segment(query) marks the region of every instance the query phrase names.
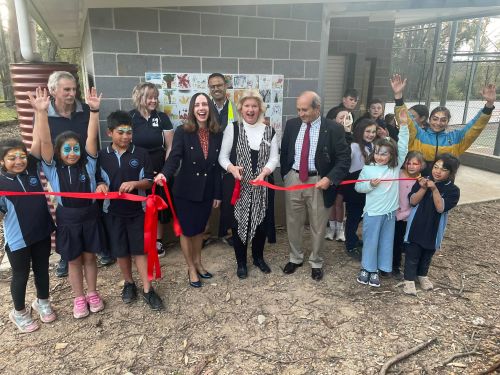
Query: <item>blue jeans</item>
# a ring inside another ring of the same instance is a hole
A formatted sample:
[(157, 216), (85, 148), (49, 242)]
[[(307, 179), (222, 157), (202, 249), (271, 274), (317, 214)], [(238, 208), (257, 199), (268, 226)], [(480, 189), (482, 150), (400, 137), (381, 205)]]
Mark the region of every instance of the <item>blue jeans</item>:
[(363, 269), (369, 272), (377, 272), (377, 270), (388, 272), (392, 272), (393, 245), (395, 226), (395, 212), (384, 215), (368, 216), (366, 213), (363, 217), (363, 248), (361, 265)]

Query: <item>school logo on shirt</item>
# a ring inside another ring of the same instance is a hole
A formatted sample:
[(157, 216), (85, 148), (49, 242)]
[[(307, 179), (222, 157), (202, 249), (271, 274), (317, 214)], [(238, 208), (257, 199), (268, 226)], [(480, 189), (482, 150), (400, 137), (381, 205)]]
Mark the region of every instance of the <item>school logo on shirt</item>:
[(159, 119), (157, 118), (152, 118), (152, 126), (154, 127), (158, 127), (159, 125)]
[(85, 182), (86, 178), (85, 174), (81, 174), (79, 177), (79, 179), (81, 182)]
[(28, 183), (29, 181), (30, 186), (36, 186), (38, 185), (38, 181), (37, 177), (33, 176), (29, 176)]
[(137, 168), (139, 165), (139, 160), (135, 159), (131, 159), (129, 163), (130, 167), (135, 168)]

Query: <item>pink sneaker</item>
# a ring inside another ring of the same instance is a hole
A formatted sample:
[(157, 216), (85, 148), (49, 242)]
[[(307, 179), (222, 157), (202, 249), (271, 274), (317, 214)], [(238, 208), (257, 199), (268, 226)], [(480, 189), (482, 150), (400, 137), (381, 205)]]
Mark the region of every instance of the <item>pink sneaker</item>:
[(49, 300), (43, 300), (43, 302), (42, 302), (37, 298), (32, 304), (32, 308), (39, 314), (40, 318), (40, 320), (44, 323), (49, 323), (53, 322), (56, 318), (56, 314), (52, 308), (50, 303)]
[(38, 323), (33, 320), (31, 314), (28, 307), (25, 312), (21, 314), (13, 310), (9, 314), (9, 318), (16, 326), (22, 333), (29, 333), (37, 330), (39, 327)]
[(88, 316), (89, 314), (89, 310), (87, 304), (86, 298), (83, 296), (79, 296), (74, 299), (73, 314), (74, 318), (76, 319), (80, 319)]
[(87, 294), (86, 299), (87, 302), (89, 306), (92, 313), (95, 313), (103, 310), (104, 308), (104, 303), (100, 296), (97, 292), (91, 292)]

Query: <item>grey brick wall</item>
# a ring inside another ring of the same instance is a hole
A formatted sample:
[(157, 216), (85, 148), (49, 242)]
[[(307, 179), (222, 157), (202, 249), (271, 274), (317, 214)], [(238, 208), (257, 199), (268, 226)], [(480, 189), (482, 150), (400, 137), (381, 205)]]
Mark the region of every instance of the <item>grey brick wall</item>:
[[(355, 18), (334, 18), (331, 22), (330, 32), (329, 55), (347, 55), (354, 64), (349, 68), (353, 70), (353, 87), (360, 92), (362, 97), (367, 95), (362, 91), (364, 76), (364, 69), (367, 57), (376, 61), (374, 79), (374, 83), (371, 88), (372, 92), (371, 98), (378, 98), (384, 101), (391, 101), (392, 97), (389, 82), (391, 55), (394, 27), (394, 21), (374, 22), (369, 22), (368, 17), (359, 17)], [(367, 104), (362, 102), (363, 108)], [(311, 65), (309, 69), (315, 69)], [(306, 75), (311, 72), (306, 72)]]
[(296, 116), (295, 101), (297, 94), (306, 89), (316, 90), (318, 85), (318, 70), (320, 51), (320, 25), (322, 4), (222, 6), (198, 7), (89, 9), (88, 27), (85, 33), (84, 62), (99, 92), (104, 92), (102, 122), (110, 110), (120, 108), (125, 110), (130, 109), (130, 97), (133, 86), (144, 80), (145, 71), (198, 72), (210, 72), (217, 71), (246, 74), (281, 74), (285, 75), (284, 96), (284, 120)]

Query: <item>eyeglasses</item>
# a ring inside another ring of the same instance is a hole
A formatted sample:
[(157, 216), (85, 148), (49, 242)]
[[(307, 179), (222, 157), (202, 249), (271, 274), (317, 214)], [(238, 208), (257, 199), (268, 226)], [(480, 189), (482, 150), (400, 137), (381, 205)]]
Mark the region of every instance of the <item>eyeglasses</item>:
[(208, 86), (211, 91), (212, 89), (212, 91), (217, 89), (221, 89), (224, 88), (225, 84), (219, 84), (215, 85), (210, 85)]
[(390, 154), (391, 153), (387, 151), (383, 151), (375, 150), (374, 154), (381, 156), (389, 156)]

